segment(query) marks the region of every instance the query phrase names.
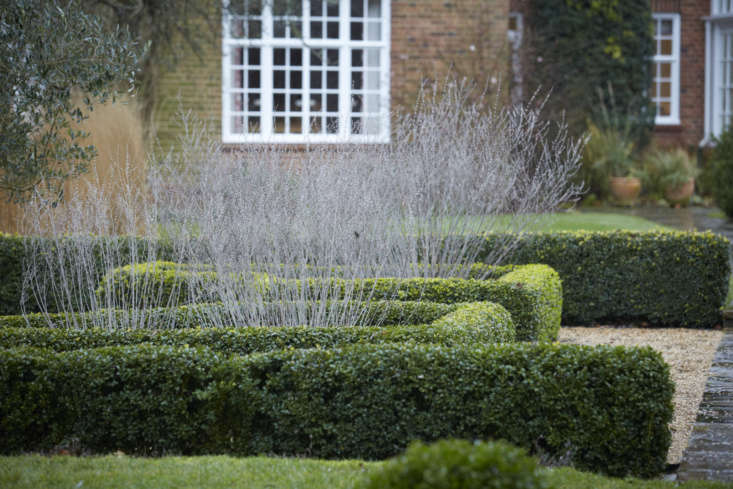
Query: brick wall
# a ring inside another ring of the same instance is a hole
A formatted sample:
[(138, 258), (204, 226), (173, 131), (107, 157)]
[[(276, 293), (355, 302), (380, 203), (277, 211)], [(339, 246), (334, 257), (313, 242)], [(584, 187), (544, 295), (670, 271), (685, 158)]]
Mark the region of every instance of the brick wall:
[(710, 2), (703, 0), (656, 0), (652, 2), (652, 7), (655, 12), (670, 12), (679, 13), (681, 18), (680, 75), (680, 118), (681, 124), (677, 126), (656, 126), (654, 136), (655, 140), (662, 146), (677, 146), (690, 147), (697, 146), (703, 137), (704, 129), (704, 87), (705, 65), (705, 29), (702, 17), (709, 15), (710, 11)]
[[(507, 31), (509, 0), (392, 0), (391, 89), (392, 110), (412, 105), (422, 82), (425, 78), (441, 80), (450, 74), (490, 83), (507, 80)], [(221, 39), (205, 45), (200, 57), (189, 51), (185, 51), (175, 69), (160, 69), (153, 120), (161, 146), (166, 149), (181, 132), (181, 124), (176, 114), (179, 109), (190, 110), (202, 121), (206, 123), (212, 136), (220, 138), (221, 96)]]

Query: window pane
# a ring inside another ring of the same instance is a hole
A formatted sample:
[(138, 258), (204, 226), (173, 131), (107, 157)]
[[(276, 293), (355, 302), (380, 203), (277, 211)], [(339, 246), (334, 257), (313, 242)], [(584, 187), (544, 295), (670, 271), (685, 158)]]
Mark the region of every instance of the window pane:
[(236, 116), (231, 118), (231, 129), (233, 133), (240, 134), (244, 132), (244, 117), (238, 116)]
[(302, 49), (292, 48), (291, 47), (290, 54), (290, 66), (301, 66), (302, 64)]
[(350, 38), (352, 41), (363, 40), (363, 23), (359, 22), (351, 22), (350, 27)]
[(339, 87), (338, 83), (339, 77), (339, 73), (336, 71), (328, 71), (327, 74), (327, 79), (326, 88), (329, 89), (338, 89)]
[(286, 37), (286, 20), (273, 20), (273, 37), (278, 38), (282, 38)]
[(363, 0), (351, 0), (351, 16), (354, 17), (363, 17), (364, 13), (363, 2)]
[(318, 17), (323, 15), (323, 0), (311, 0), (311, 8), (310, 15)]
[(363, 88), (363, 73), (361, 72), (352, 72), (351, 77), (351, 84), (353, 89), (359, 90)]
[(310, 110), (313, 112), (319, 112), (323, 110), (322, 103), (322, 95), (320, 94), (311, 94), (310, 97)]
[(327, 102), (327, 106), (326, 108), (328, 112), (338, 112), (338, 94), (328, 94), (326, 98)]
[(310, 73), (310, 88), (313, 89), (321, 89), (322, 87), (322, 71), (316, 70), (312, 70)]
[(259, 112), (261, 107), (260, 96), (260, 94), (250, 94), (248, 98), (248, 111), (253, 112)]
[(284, 112), (285, 110), (285, 94), (279, 93), (277, 93), (273, 95), (273, 111), (276, 112)]
[(259, 133), (260, 131), (260, 118), (258, 117), (249, 117), (248, 120), (248, 132), (251, 133)]
[(339, 121), (338, 117), (326, 117), (326, 127), (327, 133), (332, 134), (337, 134), (339, 131)]
[(242, 70), (234, 70), (232, 73), (232, 87), (235, 88), (243, 88), (245, 87), (244, 82), (244, 71)]
[(310, 117), (310, 132), (314, 134), (317, 134), (322, 133), (322, 128), (323, 126), (322, 121), (322, 117), (315, 116), (311, 116), (313, 117)]
[(290, 106), (289, 108), (291, 112), (301, 112), (302, 110), (302, 95), (300, 94), (291, 94), (290, 99)]
[(278, 89), (283, 89), (286, 87), (285, 80), (285, 71), (278, 70), (273, 72), (273, 88)]
[(367, 25), (367, 41), (377, 41), (381, 39), (381, 24), (377, 22), (369, 22)]
[(664, 83), (660, 83), (660, 95), (663, 97), (667, 98), (671, 97), (671, 83), (667, 82), (662, 82)]
[(366, 97), (366, 105), (365, 112), (374, 113), (379, 112), (380, 108), (380, 98), (378, 94), (367, 94)]
[(291, 117), (290, 120), (290, 133), (300, 134), (302, 131), (302, 118), (300, 117)]
[(327, 62), (329, 66), (338, 66), (339, 64), (339, 51), (336, 49), (331, 49), (327, 50)]
[(339, 37), (339, 23), (337, 22), (327, 22), (327, 38), (330, 39), (338, 39)]
[(367, 67), (380, 67), (380, 54), (379, 49), (368, 49), (366, 59), (367, 57)]
[(338, 17), (339, 15), (339, 0), (326, 0), (327, 6), (327, 15), (330, 17)]
[(259, 65), (260, 63), (260, 49), (258, 48), (249, 48), (248, 51), (248, 64), (252, 66), (253, 65)]
[(368, 16), (371, 17), (377, 17), (377, 18), (381, 16), (381, 7), (380, 9), (381, 0), (368, 0)]
[(321, 66), (323, 63), (323, 50), (317, 49), (312, 49), (310, 52), (310, 65), (313, 66)]
[(277, 66), (284, 66), (286, 63), (286, 50), (283, 48), (278, 48), (273, 50), (273, 64)]
[(233, 48), (231, 55), (232, 61), (231, 60), (232, 65), (244, 65), (244, 48), (239, 47), (237, 48)]
[(352, 49), (351, 62), (351, 66), (354, 67), (359, 67), (363, 66), (363, 50), (359, 49), (354, 49), (353, 51)]
[(660, 63), (660, 76), (664, 78), (670, 78), (671, 76), (671, 63)]
[(230, 36), (233, 38), (242, 38), (245, 36), (244, 21), (243, 19), (232, 19), (230, 26)]
[(247, 37), (250, 39), (258, 39), (262, 37), (262, 25), (260, 20), (248, 20), (248, 28)]
[(666, 39), (660, 41), (660, 54), (665, 55), (672, 55), (672, 40)]
[(233, 93), (232, 106), (232, 110), (235, 111), (240, 112), (244, 110), (244, 94), (239, 93), (235, 93), (234, 95)]
[(362, 133), (362, 129), (361, 118), (356, 117), (352, 117), (351, 120), (351, 133), (354, 134), (360, 134)]
[(311, 32), (310, 33), (310, 37), (316, 39), (322, 39), (323, 35), (322, 22), (318, 21), (312, 21), (310, 25)]
[(660, 32), (659, 34), (666, 36), (671, 36), (673, 33), (673, 21), (669, 19), (665, 19), (660, 21)]
[(285, 124), (285, 117), (274, 117), (273, 120), (273, 131), (276, 133), (280, 134), (285, 133), (286, 129)]
[(288, 11), (288, 0), (273, 0), (272, 8), (272, 12), (274, 16), (282, 16), (287, 15)]
[(664, 116), (670, 116), (671, 114), (671, 103), (667, 101), (664, 101), (659, 103), (658, 108), (659, 106), (659, 115)]
[(302, 72), (300, 71), (291, 71), (290, 74), (290, 88), (293, 89), (301, 89), (302, 87)]
[(380, 86), (379, 79), (379, 73), (374, 71), (366, 72), (366, 89), (371, 90), (378, 90)]
[(362, 112), (362, 96), (360, 95), (352, 95), (351, 98), (352, 102), (351, 104), (351, 108), (352, 112), (357, 113)]
[(251, 88), (260, 88), (260, 74), (259, 70), (250, 70), (248, 73), (248, 87)]

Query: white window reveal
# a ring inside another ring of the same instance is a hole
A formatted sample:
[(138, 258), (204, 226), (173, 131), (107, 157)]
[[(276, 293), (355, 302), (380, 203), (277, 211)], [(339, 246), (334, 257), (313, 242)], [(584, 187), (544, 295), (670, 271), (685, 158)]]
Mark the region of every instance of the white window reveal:
[(733, 0), (713, 0), (713, 7), (712, 12), (715, 16), (715, 14), (726, 14), (733, 13)]
[(717, 40), (718, 44), (715, 50), (719, 55), (717, 62), (717, 66), (713, 67), (716, 73), (715, 88), (715, 98), (720, 101), (714, 107), (714, 120), (713, 124), (715, 134), (719, 135), (723, 132), (730, 126), (733, 115), (733, 28), (721, 29)]
[(389, 74), (390, 0), (232, 0), (225, 8), (223, 23), (223, 91), (222, 136), (225, 143), (263, 142), (268, 143), (368, 143), (389, 141)]
[(680, 123), (680, 15), (675, 13), (653, 13), (655, 53), (653, 59), (653, 79), (651, 91), (651, 99), (656, 107), (655, 124), (660, 125), (675, 125)]

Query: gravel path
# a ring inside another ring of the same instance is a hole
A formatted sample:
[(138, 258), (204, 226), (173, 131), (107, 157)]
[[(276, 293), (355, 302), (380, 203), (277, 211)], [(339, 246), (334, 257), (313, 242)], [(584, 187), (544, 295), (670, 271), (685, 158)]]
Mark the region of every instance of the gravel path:
[(672, 443), (667, 456), (667, 463), (676, 464), (680, 462), (694, 423), (707, 379), (710, 366), (716, 350), (723, 335), (723, 330), (707, 330), (672, 328), (652, 328), (604, 326), (594, 327), (562, 327), (559, 336), (559, 342), (589, 345), (606, 344), (616, 346), (650, 346), (661, 353), (666, 362), (670, 365), (672, 379), (676, 386), (673, 402), (675, 414), (671, 425)]

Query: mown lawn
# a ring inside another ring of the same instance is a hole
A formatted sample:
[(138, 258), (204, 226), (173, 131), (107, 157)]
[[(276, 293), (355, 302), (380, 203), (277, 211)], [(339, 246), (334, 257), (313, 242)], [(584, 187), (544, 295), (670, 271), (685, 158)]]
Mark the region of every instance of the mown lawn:
[[(53, 488), (178, 489), (182, 488), (217, 489), (245, 488), (250, 489), (345, 489), (355, 487), (356, 483), (370, 471), (378, 469), (379, 462), (345, 461), (327, 461), (263, 457), (237, 458), (222, 456), (192, 457), (138, 458), (111, 455), (103, 457), (35, 456), (0, 457), (0, 487), (24, 489)], [(677, 486), (673, 483), (659, 480), (614, 479), (563, 468), (550, 471), (551, 480), (556, 488), (579, 489), (609, 489), (634, 487), (640, 489), (671, 489), (675, 487), (690, 489), (722, 489), (731, 485), (707, 482), (691, 482)]]

